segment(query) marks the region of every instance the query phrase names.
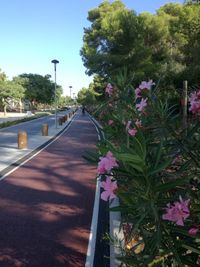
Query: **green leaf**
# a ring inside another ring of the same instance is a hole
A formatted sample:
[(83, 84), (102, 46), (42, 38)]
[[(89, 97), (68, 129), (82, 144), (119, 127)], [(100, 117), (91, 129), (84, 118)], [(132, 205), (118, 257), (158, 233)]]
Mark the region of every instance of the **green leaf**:
[(143, 172), (143, 168), (139, 165), (132, 163), (130, 163), (130, 166), (137, 170), (137, 171), (142, 172)]
[(154, 167), (156, 168), (159, 162), (161, 155), (163, 144), (163, 140), (162, 138), (157, 149), (156, 154), (156, 158)]
[(165, 161), (161, 164), (156, 167), (158, 168), (156, 168), (149, 172), (151, 173), (148, 174), (152, 175), (157, 173), (167, 168), (171, 163), (172, 159), (169, 159)]
[(189, 245), (183, 244), (181, 246), (186, 249), (189, 250), (190, 250), (195, 253), (200, 254), (200, 249), (195, 248)]
[(177, 179), (177, 180), (169, 182), (156, 186), (154, 190), (157, 192), (162, 192), (167, 191), (173, 189), (177, 186), (185, 184), (186, 180), (181, 179)]
[(133, 155), (135, 154), (123, 153), (118, 154), (120, 153), (116, 154), (118, 153), (114, 154), (116, 155), (117, 159), (122, 161), (125, 162), (129, 162), (137, 164), (143, 164), (143, 161), (142, 158), (138, 155), (137, 154)]

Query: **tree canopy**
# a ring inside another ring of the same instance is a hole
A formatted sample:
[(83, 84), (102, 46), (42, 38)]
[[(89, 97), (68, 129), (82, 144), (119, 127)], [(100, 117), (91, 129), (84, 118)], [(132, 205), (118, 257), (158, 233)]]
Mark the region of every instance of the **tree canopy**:
[(200, 78), (199, 74), (200, 68), (200, 56), (199, 52), (200, 48), (200, 4), (186, 4), (170, 3), (165, 5), (158, 9), (156, 14), (145, 13), (137, 14), (133, 10), (129, 10), (121, 1), (117, 0), (111, 3), (106, 0), (96, 8), (89, 11), (88, 18), (91, 24), (89, 27), (84, 29), (83, 46), (80, 52), (88, 75), (97, 75), (106, 81), (114, 77), (119, 70), (126, 66), (128, 73), (134, 73), (134, 79), (136, 84), (143, 80), (147, 80), (151, 78), (155, 80), (161, 79), (160, 86), (168, 89), (182, 86), (182, 81), (187, 79), (191, 85), (196, 83), (200, 83)]

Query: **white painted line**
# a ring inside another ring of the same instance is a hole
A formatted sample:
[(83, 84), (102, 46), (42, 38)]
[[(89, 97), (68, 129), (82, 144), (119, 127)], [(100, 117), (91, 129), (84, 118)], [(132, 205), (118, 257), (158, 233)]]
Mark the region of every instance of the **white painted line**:
[[(97, 229), (98, 221), (99, 209), (100, 191), (100, 187), (101, 177), (98, 177), (97, 180), (95, 196), (93, 211), (91, 226), (89, 240), (88, 244), (87, 255), (86, 260), (85, 267), (95, 267), (93, 266), (94, 262), (94, 259), (96, 244)], [(100, 135), (98, 128), (95, 124), (90, 115), (89, 116), (89, 117), (94, 126), (96, 130), (98, 135), (98, 139), (101, 140)]]
[(16, 167), (10, 171), (8, 172), (0, 178), (0, 181), (4, 179), (13, 172), (19, 168), (27, 162), (33, 158), (45, 149), (54, 142), (67, 131), (68, 131), (68, 130), (70, 127), (73, 121), (76, 116), (73, 116), (73, 118), (69, 120), (70, 125), (61, 133), (54, 139), (44, 147), (37, 152), (33, 155), (24, 161)]
[(98, 219), (99, 207), (100, 189), (100, 176), (97, 180), (96, 188), (94, 205), (93, 210), (92, 220), (89, 239), (88, 245), (87, 254), (86, 260), (85, 267), (93, 267), (94, 258), (96, 242), (97, 229)]

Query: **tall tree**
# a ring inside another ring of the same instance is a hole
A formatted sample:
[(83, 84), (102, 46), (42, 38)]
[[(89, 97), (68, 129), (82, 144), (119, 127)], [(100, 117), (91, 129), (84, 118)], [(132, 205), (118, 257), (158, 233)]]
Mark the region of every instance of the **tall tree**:
[(115, 74), (122, 66), (126, 65), (130, 71), (136, 70), (142, 71), (146, 65), (151, 65), (149, 52), (145, 49), (143, 40), (141, 34), (141, 29), (140, 22), (134, 11), (128, 10), (121, 1), (114, 1), (112, 4), (105, 0), (99, 7), (89, 11), (88, 19), (91, 23), (91, 27), (85, 29), (83, 46), (81, 50), (81, 55), (88, 74), (97, 74), (105, 78)]

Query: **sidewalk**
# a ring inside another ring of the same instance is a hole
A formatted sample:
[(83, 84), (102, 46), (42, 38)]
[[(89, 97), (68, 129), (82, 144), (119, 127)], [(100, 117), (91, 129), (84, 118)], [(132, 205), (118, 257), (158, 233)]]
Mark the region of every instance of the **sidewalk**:
[(3, 112), (0, 112), (0, 123), (7, 122), (7, 121), (11, 121), (21, 119), (28, 116), (27, 115), (26, 113), (21, 113), (7, 112), (6, 116), (5, 117)]
[[(44, 136), (40, 133), (36, 135), (31, 136), (28, 136), (28, 145), (27, 149), (19, 150), (17, 146), (17, 134), (16, 137), (16, 143), (12, 145), (8, 146), (0, 146), (0, 154), (2, 155), (0, 158), (0, 178), (11, 169), (15, 166), (18, 165), (16, 162), (20, 163), (32, 152), (43, 145), (47, 142), (50, 142), (59, 132), (63, 131), (66, 126), (70, 123), (72, 118), (69, 118), (68, 121), (61, 125), (57, 125), (57, 129), (54, 124), (49, 126), (48, 136)], [(0, 129), (0, 135), (3, 136), (12, 135), (12, 130), (8, 133), (3, 133)], [(58, 116), (58, 117), (62, 115), (62, 112)], [(10, 128), (15, 127), (14, 125)], [(63, 113), (64, 114), (66, 114), (66, 112)], [(39, 120), (41, 119), (36, 119)]]
[(96, 180), (95, 182), (96, 168), (81, 157), (88, 150), (93, 150), (97, 141), (97, 131), (87, 115), (81, 115), (79, 111), (70, 125), (67, 129), (61, 136), (33, 158), (20, 167), (1, 181), (0, 192), (0, 207), (1, 211), (0, 222), (0, 266), (4, 267), (84, 267), (85, 263), (94, 201)]

